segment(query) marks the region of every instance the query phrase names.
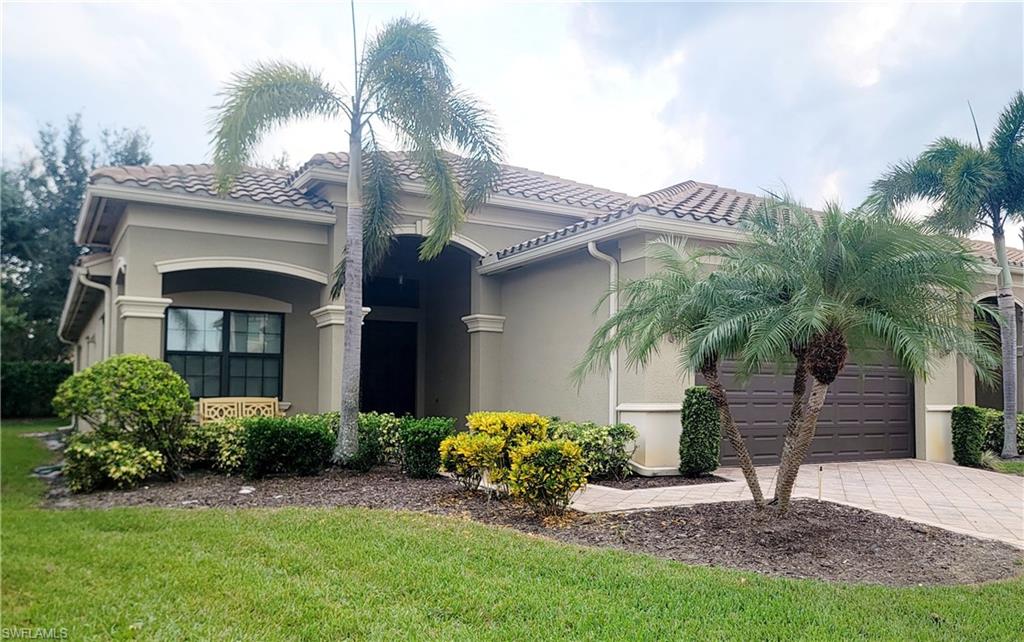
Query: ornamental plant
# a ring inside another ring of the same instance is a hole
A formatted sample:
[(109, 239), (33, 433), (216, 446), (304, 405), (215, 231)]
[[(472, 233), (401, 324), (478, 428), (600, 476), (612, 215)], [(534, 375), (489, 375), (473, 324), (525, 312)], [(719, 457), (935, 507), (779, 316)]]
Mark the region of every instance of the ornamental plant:
[(467, 490), (477, 490), (488, 470), (495, 467), (501, 456), (504, 442), (500, 437), (479, 433), (462, 432), (441, 441), (440, 454), (441, 469), (452, 474)]
[(694, 386), (685, 391), (681, 414), (681, 428), (679, 448), (680, 463), (679, 468), (681, 475), (695, 477), (709, 473), (716, 469), (719, 463), (721, 433), (720, 426), (720, 417), (710, 392), (706, 386)]
[(477, 432), (499, 438), (502, 442), (501, 454), (496, 465), (490, 472), (491, 480), (497, 484), (505, 484), (511, 465), (511, 451), (516, 447), (547, 438), (550, 419), (535, 413), (482, 411), (467, 415), (467, 424), (470, 432)]
[(558, 422), (551, 424), (550, 431), (552, 438), (569, 440), (580, 446), (588, 469), (588, 479), (623, 479), (631, 474), (629, 461), (636, 447), (637, 430), (632, 425), (623, 423), (602, 426), (592, 422)]
[(229, 474), (240, 471), (245, 457), (245, 448), (244, 441), (245, 419), (236, 418), (189, 425), (182, 443), (184, 466), (191, 469), (208, 468)]
[(562, 514), (568, 506), (574, 493), (587, 483), (587, 468), (580, 446), (568, 440), (546, 440), (527, 443), (514, 448), (511, 453), (511, 467), (508, 477), (508, 486), (512, 496), (524, 500), (540, 515)]
[(71, 436), (64, 454), (65, 460), (63, 471), (69, 490), (77, 493), (112, 487), (123, 489), (132, 488), (147, 479), (164, 471), (165, 461), (160, 453), (135, 444), (126, 440), (109, 440), (97, 433), (77, 433)]
[(401, 458), (403, 471), (412, 478), (428, 478), (436, 476), (440, 466), (440, 444), (454, 432), (454, 419), (447, 417), (432, 417), (418, 418), (407, 417), (402, 419), (399, 430), (402, 452)]
[(333, 430), (328, 419), (320, 415), (301, 414), (291, 417), (254, 417), (245, 419), (243, 437), (245, 452), (243, 469), (247, 477), (257, 478), (272, 475), (310, 475), (318, 473), (329, 463), (334, 442)]
[(102, 439), (124, 441), (161, 454), (168, 471), (177, 474), (181, 465), (181, 445), (194, 408), (187, 383), (165, 362), (143, 355), (128, 354), (112, 357), (73, 375), (59, 386), (52, 405), (61, 416), (75, 416), (85, 421)]

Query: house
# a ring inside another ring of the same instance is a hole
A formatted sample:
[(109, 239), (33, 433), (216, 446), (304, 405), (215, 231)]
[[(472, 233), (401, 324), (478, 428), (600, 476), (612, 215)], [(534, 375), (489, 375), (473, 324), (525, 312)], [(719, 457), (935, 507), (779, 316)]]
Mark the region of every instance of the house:
[[(630, 422), (641, 431), (634, 464), (646, 475), (671, 471), (677, 463), (680, 397), (695, 375), (679, 372), (671, 349), (640, 373), (616, 363), (607, 376), (592, 377), (577, 391), (568, 374), (612, 303), (595, 308), (612, 280), (638, 277), (658, 267), (645, 255), (645, 243), (665, 233), (683, 237), (689, 248), (742, 241), (738, 218), (757, 203), (757, 196), (690, 180), (638, 197), (507, 165), (492, 199), (472, 215), (437, 260), (419, 263), (415, 250), (430, 221), (416, 165), (403, 155), (394, 157), (402, 178), (403, 216), (393, 254), (365, 288), (362, 400), (363, 409), (458, 417), (477, 409), (522, 409), (580, 420)], [(216, 195), (211, 165), (104, 167), (93, 172), (76, 230), (76, 241), (92, 250), (77, 263), (60, 324), (62, 338), (73, 345), (77, 370), (115, 353), (142, 353), (166, 360), (186, 379), (194, 396), (276, 396), (290, 412), (323, 411), (339, 408), (344, 314), (341, 302), (330, 297), (331, 274), (344, 248), (347, 154), (317, 154), (295, 172), (247, 168), (226, 198)], [(811, 461), (909, 457), (950, 461), (949, 411), (954, 404), (975, 401), (974, 372), (955, 357), (947, 357), (929, 381), (912, 381), (882, 358), (848, 368), (834, 387), (820, 421)], [(768, 372), (755, 376), (745, 388), (730, 384), (734, 411), (758, 463), (774, 462), (790, 394), (788, 377)], [(1024, 251), (1013, 256), (1018, 303), (1024, 296)], [(978, 297), (992, 296), (994, 285)]]

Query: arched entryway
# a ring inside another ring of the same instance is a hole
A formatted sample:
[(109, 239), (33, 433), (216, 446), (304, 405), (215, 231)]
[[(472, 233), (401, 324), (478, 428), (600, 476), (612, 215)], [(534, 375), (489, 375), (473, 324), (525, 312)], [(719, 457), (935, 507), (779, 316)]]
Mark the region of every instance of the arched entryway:
[[(998, 374), (994, 381), (984, 381), (975, 375), (975, 403), (979, 406), (998, 409), (1003, 409), (1003, 393), (1001, 379)], [(1024, 344), (1024, 309), (1019, 301), (1016, 304), (1017, 356), (1018, 408), (1024, 407), (1024, 384), (1022, 384), (1022, 371), (1024, 371), (1024, 358), (1022, 358), (1022, 344)], [(980, 299), (979, 303), (986, 304), (996, 308), (998, 303), (994, 294)], [(997, 323), (994, 319), (990, 319), (995, 335), (999, 337), (999, 329)]]
[(361, 410), (423, 416), (435, 415), (462, 417), (468, 412), (470, 401), (470, 339), (462, 318), (470, 313), (471, 300), (470, 285), (471, 273), (477, 257), (462, 247), (450, 245), (434, 260), (422, 262), (417, 258), (421, 237), (399, 236), (386, 262), (364, 286), (363, 304), (371, 309), (364, 321), (361, 372)]

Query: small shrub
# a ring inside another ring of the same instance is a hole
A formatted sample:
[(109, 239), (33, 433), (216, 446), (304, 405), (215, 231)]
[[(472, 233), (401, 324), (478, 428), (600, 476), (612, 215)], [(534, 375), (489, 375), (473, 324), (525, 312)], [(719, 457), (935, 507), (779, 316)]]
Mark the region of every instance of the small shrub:
[(0, 397), (0, 415), (5, 418), (46, 417), (54, 415), (54, 409), (51, 402), (60, 384), (73, 374), (72, 364), (57, 362), (25, 361), (23, 362), (3, 362), (0, 366), (0, 389), (3, 393)]
[(695, 386), (686, 390), (681, 413), (681, 428), (679, 449), (680, 461), (679, 470), (684, 476), (695, 477), (715, 471), (719, 464), (721, 431), (719, 414), (708, 389), (704, 386)]
[(591, 422), (556, 422), (551, 425), (550, 430), (552, 438), (569, 440), (580, 446), (588, 471), (588, 480), (604, 479), (623, 479), (631, 474), (629, 461), (635, 449), (636, 429), (630, 424), (597, 425)]
[(981, 465), (981, 458), (989, 425), (985, 409), (974, 406), (955, 406), (952, 411), (951, 416), (953, 455), (955, 461), (962, 466), (978, 467)]
[(497, 464), (491, 471), (491, 480), (498, 484), (505, 484), (511, 465), (511, 451), (518, 446), (546, 439), (550, 422), (549, 418), (534, 413), (485, 411), (473, 413), (467, 416), (467, 424), (471, 432), (478, 432), (502, 439), (502, 452)]
[(445, 417), (430, 417), (418, 419), (407, 417), (402, 419), (399, 429), (401, 448), (401, 458), (403, 471), (411, 477), (418, 478), (428, 478), (436, 475), (440, 466), (440, 443), (454, 432), (454, 419)]
[(188, 427), (182, 445), (184, 465), (188, 468), (207, 468), (230, 474), (240, 470), (245, 459), (244, 430), (244, 419), (229, 419), (224, 421), (208, 422), (201, 425), (193, 424)]
[[(986, 408), (982, 408), (985, 414), (986, 424), (986, 430), (985, 449), (998, 454), (1002, 452), (1004, 437), (1003, 414), (1001, 410)], [(1024, 455), (1024, 413), (1017, 416), (1017, 438), (1018, 452)]]
[(468, 490), (478, 490), (485, 473), (496, 465), (502, 453), (503, 440), (498, 437), (481, 433), (462, 432), (444, 439), (440, 445), (440, 459), (441, 469), (452, 474)]
[(563, 440), (546, 440), (532, 442), (517, 447), (510, 452), (512, 461), (508, 482), (510, 493), (515, 497), (521, 498), (542, 515), (563, 513), (568, 506), (574, 493), (587, 482), (587, 469), (580, 447), (571, 441)]
[(164, 362), (144, 355), (118, 355), (73, 375), (59, 386), (53, 404), (59, 415), (80, 417), (107, 440), (127, 441), (143, 448), (161, 453), (169, 470), (174, 473), (179, 469), (182, 444), (193, 408), (187, 383)]
[(329, 419), (321, 415), (297, 415), (289, 418), (277, 417), (259, 417), (247, 418), (242, 422), (244, 451), (243, 468), (246, 476), (255, 478), (278, 474), (309, 475), (319, 473), (329, 463), (335, 441)]
[(64, 454), (65, 460), (63, 471), (69, 489), (73, 492), (87, 492), (103, 488), (114, 487), (121, 489), (131, 488), (148, 478), (163, 472), (165, 463), (162, 454), (123, 440), (108, 440), (98, 433), (79, 433), (71, 436)]
[[(389, 463), (396, 463), (400, 462), (401, 450), (399, 439), (399, 427), (402, 421), (391, 413), (368, 412), (358, 414), (358, 449), (352, 463), (354, 469), (366, 471), (377, 465)], [(336, 417), (338, 413), (330, 413)]]

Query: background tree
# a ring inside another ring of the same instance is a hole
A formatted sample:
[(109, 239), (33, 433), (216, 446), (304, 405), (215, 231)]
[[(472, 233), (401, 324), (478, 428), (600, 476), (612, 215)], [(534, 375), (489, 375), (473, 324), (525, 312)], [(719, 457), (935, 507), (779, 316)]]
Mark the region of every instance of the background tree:
[[(408, 18), (392, 19), (366, 45), (360, 55), (353, 47), (354, 78), (351, 92), (338, 91), (310, 69), (288, 62), (261, 63), (241, 73), (225, 88), (213, 131), (214, 156), (222, 190), (226, 190), (245, 164), (251, 159), (261, 138), (274, 126), (303, 117), (344, 118), (348, 126), (348, 166), (345, 255), (336, 272), (335, 296), (344, 291), (345, 321), (341, 416), (334, 459), (345, 464), (356, 453), (360, 384), (362, 287), (364, 277), (380, 265), (392, 247), (394, 227), (399, 220), (398, 173), (377, 137), (377, 128), (388, 129), (407, 150), (424, 178), (432, 217), (430, 232), (420, 247), (420, 259), (427, 260), (439, 255), (468, 212), (484, 202), (499, 176), (501, 148), (489, 113), (452, 81), (446, 53), (433, 26)], [(462, 155), (457, 158), (445, 152), (446, 148)], [(353, 4), (353, 38), (356, 42)]]
[[(723, 304), (711, 309), (705, 323), (688, 336), (688, 359), (692, 365), (732, 347), (742, 338), (742, 348), (735, 352), (742, 374), (795, 357), (799, 365), (794, 378), (794, 407), (778, 473), (775, 498), (782, 513), (786, 513), (799, 469), (810, 448), (829, 387), (846, 365), (850, 350), (890, 353), (905, 371), (925, 378), (937, 357), (953, 352), (966, 356), (985, 374), (998, 363), (989, 342), (979, 342), (975, 314), (986, 311), (973, 303), (973, 290), (983, 274), (980, 260), (958, 239), (923, 229), (921, 225), (905, 218), (845, 212), (831, 203), (820, 216), (813, 216), (794, 203), (768, 201), (758, 214), (743, 221), (751, 242), (717, 251), (724, 260), (721, 270), (733, 289)], [(811, 383), (807, 398), (796, 395), (803, 382)]]
[(1007, 222), (1024, 220), (1024, 92), (1018, 91), (1001, 114), (987, 146), (983, 144), (976, 122), (977, 146), (951, 138), (939, 138), (915, 160), (902, 162), (892, 167), (874, 184), (867, 204), (879, 212), (891, 213), (899, 206), (917, 199), (928, 199), (937, 206), (927, 221), (935, 228), (966, 236), (980, 229), (988, 229), (992, 234), (999, 270), (997, 297), (1001, 320), (1002, 377), (1004, 426), (1003, 457), (1018, 457), (1016, 433), (1018, 378), (1016, 359), (1017, 338), (1012, 278), (1006, 250), (1005, 231)]
[(74, 228), (88, 182), (89, 174), (99, 160), (114, 163), (144, 164), (151, 161), (148, 135), (142, 130), (104, 130), (99, 148), (90, 149), (83, 132), (80, 114), (68, 118), (63, 132), (49, 124), (38, 131), (35, 154), (12, 169), (2, 171), (2, 215), (3, 225), (0, 258), (0, 286), (4, 298), (3, 360), (57, 360), (65, 354), (65, 348), (57, 339), (57, 325), (70, 278), (69, 267), (84, 251), (73, 242)]

